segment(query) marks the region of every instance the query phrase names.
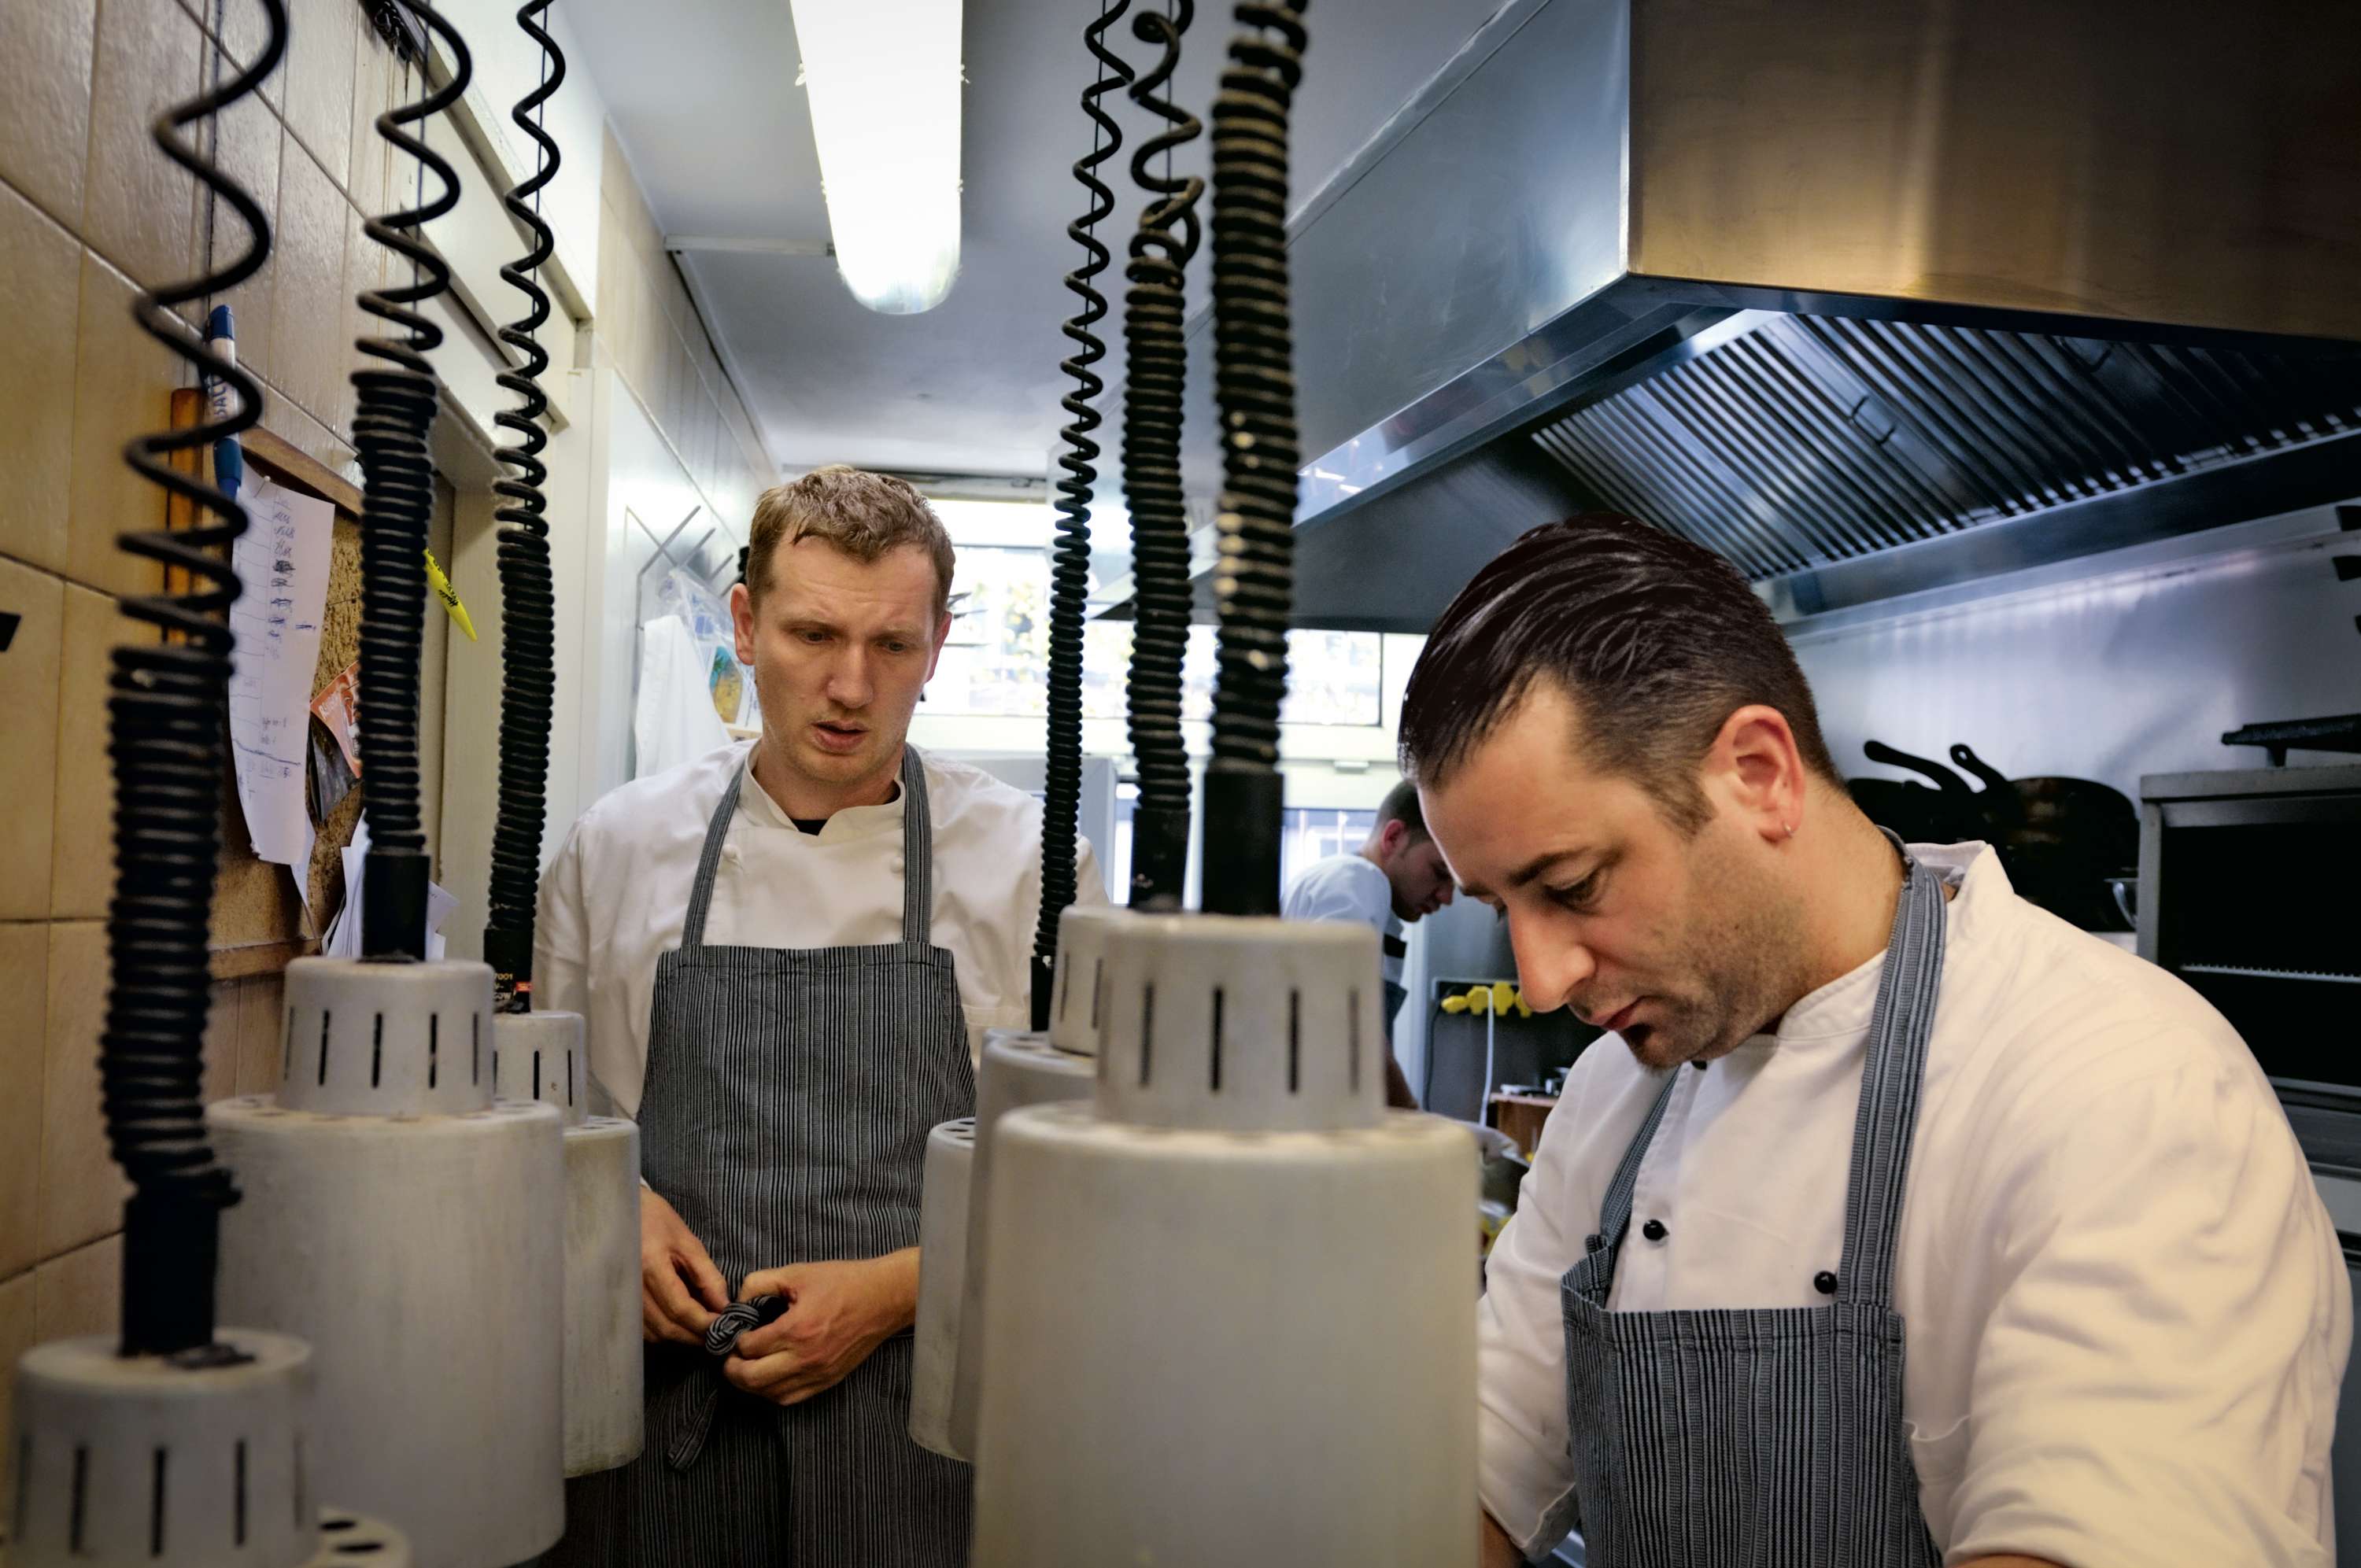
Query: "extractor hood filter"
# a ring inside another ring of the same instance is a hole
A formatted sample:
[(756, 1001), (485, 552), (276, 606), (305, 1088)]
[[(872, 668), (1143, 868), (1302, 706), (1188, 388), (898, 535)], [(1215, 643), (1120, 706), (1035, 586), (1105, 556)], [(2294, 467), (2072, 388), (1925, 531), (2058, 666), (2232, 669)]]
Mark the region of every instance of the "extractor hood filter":
[(2086, 554), (2159, 531), (2158, 511), (2185, 505), (2257, 515), (2244, 489), (2290, 471), (2279, 458), (2361, 433), (2361, 358), (2248, 348), (2186, 346), (1850, 317), (1747, 313), (1708, 336), (1713, 346), (1541, 427), (1533, 439), (1598, 499), (1724, 554), (1757, 583), (1825, 576), (1833, 583), (1900, 571), (1900, 553), (1966, 536), (1949, 554), (1978, 553), (1980, 571)]
[(1081, 1568), (1106, 1563), (1473, 1565), (1477, 1550), (1473, 1241), (1475, 1165), (1466, 1131), (1437, 1117), (1386, 1112), (1376, 934), (1357, 926), (1230, 916), (1132, 914), (1106, 930), (1102, 1047), (1093, 1101), (1013, 1110), (995, 1131), (987, 1238), (994, 1270), (984, 1322), (974, 1562), (982, 1568)]

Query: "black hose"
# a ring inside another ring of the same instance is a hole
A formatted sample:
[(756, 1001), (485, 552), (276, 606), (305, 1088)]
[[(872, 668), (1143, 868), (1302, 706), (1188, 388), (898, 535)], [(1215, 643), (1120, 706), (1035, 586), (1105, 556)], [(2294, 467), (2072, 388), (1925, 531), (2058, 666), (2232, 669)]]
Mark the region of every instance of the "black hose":
[(1219, 607), (1218, 676), (1205, 803), (1206, 820), (1222, 828), (1205, 836), (1202, 905), (1210, 912), (1256, 916), (1278, 915), (1284, 790), (1279, 766), (1279, 709), (1285, 694), (1299, 455), (1286, 248), (1290, 100), (1301, 75), (1304, 0), (1236, 5), (1237, 24), (1213, 115), (1213, 230), (1216, 371), (1224, 473), (1217, 520), (1220, 556), (1214, 574)]
[(401, 2), (444, 44), (452, 63), (451, 77), (440, 89), (377, 118), (377, 131), (389, 144), (416, 159), (441, 184), (439, 194), (418, 207), (367, 220), (368, 236), (412, 262), (412, 282), (362, 292), (360, 307), (407, 334), (360, 339), (357, 349), (384, 364), (353, 373), (357, 397), (352, 438), (364, 471), (359, 719), (370, 846), (366, 868), (362, 933), (364, 953), (373, 959), (423, 959), (429, 864), (421, 821), (418, 711), (427, 539), (433, 512), (434, 475), (428, 442), (438, 408), (438, 388), (425, 355), (442, 344), (441, 328), (412, 308), (447, 291), (450, 269), (413, 231), (456, 207), (460, 187), (450, 164), (404, 129), (457, 104), (471, 79), (471, 58), (459, 34), (424, 0)]
[(184, 429), (142, 434), (126, 444), (125, 460), (138, 473), (193, 506), (197, 521), (187, 529), (126, 532), (117, 538), (123, 551), (188, 576), (185, 591), (127, 596), (123, 613), (161, 630), (167, 640), (113, 651), (109, 706), (116, 878), (107, 922), (112, 981), (101, 1045), (103, 1100), (111, 1149), (134, 1188), (126, 1210), (120, 1341), (126, 1355), (197, 1353), (213, 1344), (219, 1212), (238, 1198), (204, 1135), (202, 1049), (210, 994), (209, 927), (219, 848), (222, 721), (235, 640), (226, 617), (241, 588), (228, 554), (248, 524), (244, 507), (170, 460), (255, 427), (262, 395), (253, 378), (190, 336), (175, 308), (229, 291), (258, 274), (270, 252), (270, 226), (256, 200), (177, 134), (253, 93), (283, 57), (287, 33), (283, 0), (260, 0), (268, 35), (249, 63), (230, 81), (162, 113), (150, 127), (157, 147), (236, 213), (251, 236), (247, 249), (230, 264), (188, 280), (143, 291), (133, 309), (142, 331), (235, 395), (236, 412)]
[(1139, 795), (1134, 819), (1130, 902), (1136, 908), (1178, 908), (1185, 887), (1191, 784), (1181, 724), (1182, 674), (1191, 614), (1188, 536), (1180, 461), (1185, 367), (1184, 271), (1201, 239), (1195, 204), (1205, 181), (1154, 173), (1152, 160), (1201, 135), (1202, 124), (1162, 94), (1179, 63), (1181, 38), (1193, 15), (1193, 0), (1171, 0), (1170, 16), (1146, 10), (1134, 18), (1134, 36), (1164, 51), (1130, 88), (1132, 101), (1167, 122), (1167, 128), (1142, 143), (1131, 161), (1133, 181), (1157, 198), (1145, 208), (1129, 248), (1123, 464), (1125, 489), (1133, 529), (1137, 619), (1127, 690), (1130, 741), (1137, 764)]
[(1114, 194), (1094, 170), (1121, 149), (1121, 128), (1097, 101), (1108, 92), (1129, 85), (1134, 73), (1104, 42), (1104, 32), (1126, 11), (1130, 0), (1113, 0), (1083, 31), (1084, 42), (1100, 68), (1097, 79), (1081, 94), (1081, 105), (1093, 123), (1093, 149), (1072, 166), (1074, 177), (1091, 195), (1087, 210), (1067, 231), (1086, 253), (1085, 263), (1064, 278), (1065, 286), (1083, 302), (1061, 330), (1078, 346), (1060, 367), (1077, 385), (1060, 400), (1071, 420), (1060, 433), (1068, 447), (1059, 459), (1066, 476), (1058, 482), (1059, 538), (1054, 555), (1049, 627), (1047, 759), (1040, 909), (1032, 969), (1032, 1025), (1037, 1030), (1048, 1028), (1060, 916), (1077, 894), (1077, 824), (1082, 771), (1084, 634), (1090, 565), (1090, 518), (1101, 448), (1089, 436), (1103, 422), (1094, 405), (1104, 383), (1090, 367), (1104, 356), (1104, 345), (1091, 328), (1107, 315), (1107, 300), (1091, 282), (1111, 261), (1110, 252), (1095, 236), (1095, 226), (1114, 213)]
[(538, 381), (551, 361), (534, 335), (551, 317), (550, 299), (533, 276), (554, 253), (553, 232), (538, 213), (536, 198), (561, 164), (558, 145), (533, 117), (566, 79), (564, 56), (539, 20), (555, 0), (529, 0), (517, 13), (518, 24), (543, 49), (544, 80), (513, 108), (511, 119), (538, 148), (537, 170), (506, 194), (503, 204), (532, 238), (526, 256), (500, 269), (501, 278), (526, 296), (528, 313), (498, 334), (523, 358), (521, 369), (500, 373), (497, 383), (521, 400), (518, 408), (495, 413), (493, 422), (518, 435), (495, 455), (516, 472), (492, 487), (506, 502), (494, 512), (500, 528), (497, 554), (502, 604), (502, 676), (498, 809), (492, 844), (484, 956), (494, 971), (496, 1005), (500, 1012), (530, 1012), (534, 927), (555, 682), (554, 587), (547, 540), (544, 416), (549, 402)]

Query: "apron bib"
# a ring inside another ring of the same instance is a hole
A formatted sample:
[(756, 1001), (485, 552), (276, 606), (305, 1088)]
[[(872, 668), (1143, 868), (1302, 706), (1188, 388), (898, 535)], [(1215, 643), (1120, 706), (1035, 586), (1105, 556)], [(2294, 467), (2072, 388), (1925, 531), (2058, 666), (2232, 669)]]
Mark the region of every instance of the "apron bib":
[(1605, 1197), (1598, 1230), (1562, 1282), (1572, 1467), (1587, 1562), (1595, 1568), (1929, 1568), (1940, 1563), (1921, 1512), (1903, 1413), (1905, 1324), (1890, 1305), (1894, 1248), (1947, 933), (1943, 894), (1937, 878), (1905, 855), (1905, 876), (1872, 1014), (1850, 1168), (1841, 1257), (1832, 1302), (1812, 1309), (1609, 1312), (1607, 1305), (1642, 1160), (1678, 1077), (1675, 1069), (1630, 1146)]
[[(905, 808), (903, 933), (898, 944), (803, 950), (706, 945), (703, 936), (718, 864), (743, 787), (742, 767), (709, 822), (678, 948), (658, 959), (641, 1124), (645, 1179), (707, 1247), (735, 1298), (749, 1273), (790, 1263), (872, 1257), (917, 1245), (924, 1147), (933, 1125), (974, 1112), (974, 1075), (950, 953), (931, 944), (931, 822), (922, 762), (906, 746), (900, 775)], [(643, 1455), (630, 1466), (569, 1486), (569, 1537), (548, 1561), (661, 1568), (956, 1568), (966, 1562), (971, 1530), (970, 1470), (919, 1448), (907, 1435), (914, 1342), (906, 1332), (888, 1339), (840, 1385), (786, 1409), (727, 1387), (714, 1401), (715, 1362), (698, 1348), (646, 1346), (647, 1420)]]

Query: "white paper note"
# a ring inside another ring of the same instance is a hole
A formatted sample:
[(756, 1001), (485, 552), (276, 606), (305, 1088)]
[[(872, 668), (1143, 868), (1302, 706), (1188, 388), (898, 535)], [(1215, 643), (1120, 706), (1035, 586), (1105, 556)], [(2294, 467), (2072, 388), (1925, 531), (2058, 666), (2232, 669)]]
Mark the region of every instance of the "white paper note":
[[(322, 956), (359, 959), (363, 955), (361, 912), (367, 855), (370, 843), (366, 813), (356, 822), (353, 839), (341, 852), (346, 891), (345, 900), (323, 938)], [(430, 881), (426, 916), (426, 959), (438, 960), (445, 955), (445, 940), (439, 927), (457, 905), (456, 896)]]
[(334, 509), (329, 503), (262, 481), (244, 498), (250, 525), (233, 553), (243, 590), (229, 617), (236, 641), (229, 695), (230, 727), (238, 794), (251, 841), (258, 858), (291, 867), (299, 896), (308, 904), (308, 872), (313, 839), (305, 794), (309, 711), (331, 560)]

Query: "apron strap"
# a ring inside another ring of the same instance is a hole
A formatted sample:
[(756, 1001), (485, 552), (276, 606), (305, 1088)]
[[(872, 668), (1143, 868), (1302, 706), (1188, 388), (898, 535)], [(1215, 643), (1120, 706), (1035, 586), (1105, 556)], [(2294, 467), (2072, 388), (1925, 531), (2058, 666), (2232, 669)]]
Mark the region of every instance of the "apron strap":
[(1945, 903), (1938, 876), (1912, 861), (1897, 837), (1886, 831), (1905, 864), (1905, 880), (1880, 981), (1855, 1125), (1839, 1279), (1839, 1299), (1885, 1306), (1890, 1300), (1895, 1245), (1927, 1056), (1937, 1004), (1947, 936)]
[(701, 947), (717, 871), (727, 835), (737, 808), (752, 751), (751, 745), (734, 772), (709, 821), (686, 910), (680, 946), (684, 951)]
[(1599, 1232), (1587, 1239), (1587, 1252), (1595, 1253), (1609, 1246), (1619, 1246), (1630, 1223), (1638, 1177), (1646, 1153), (1662, 1121), (1679, 1077), (1678, 1068), (1667, 1072), (1663, 1087), (1629, 1146), (1607, 1190), (1602, 1206)]
[(916, 746), (905, 744), (900, 774), (904, 803), (904, 846), (903, 942), (924, 947), (931, 945), (931, 818), (923, 761)]

